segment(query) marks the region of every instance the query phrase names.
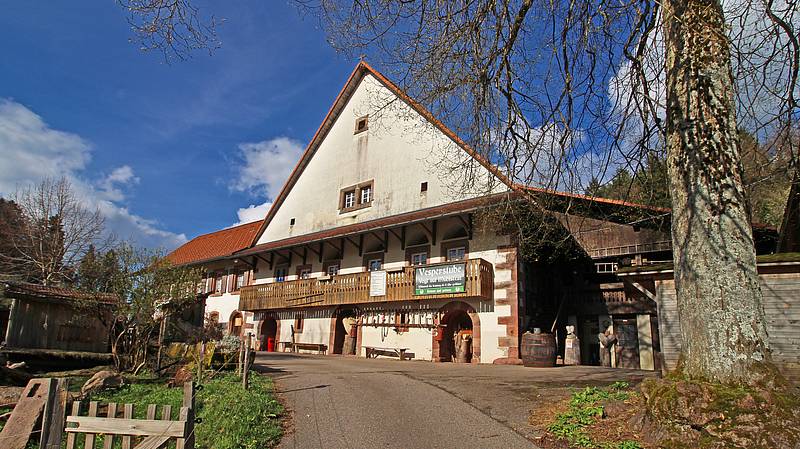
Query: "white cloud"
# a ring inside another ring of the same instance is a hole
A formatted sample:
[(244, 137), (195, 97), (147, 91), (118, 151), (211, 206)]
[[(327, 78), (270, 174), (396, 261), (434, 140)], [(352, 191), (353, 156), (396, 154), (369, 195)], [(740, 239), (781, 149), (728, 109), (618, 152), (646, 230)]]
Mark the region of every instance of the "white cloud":
[(238, 218), (238, 222), (233, 225), (236, 225), (248, 223), (264, 219), (272, 204), (271, 200), (266, 202), (258, 205), (252, 204), (247, 207), (238, 209), (237, 214)]
[(69, 180), (78, 196), (92, 209), (97, 208), (105, 218), (107, 229), (118, 237), (131, 240), (142, 246), (173, 248), (187, 241), (184, 234), (177, 234), (161, 229), (156, 221), (141, 217), (130, 212), (121, 202), (126, 198), (125, 189), (139, 182), (132, 168), (126, 165), (115, 168), (110, 174), (96, 181), (88, 180), (81, 174), (91, 160), (91, 145), (78, 135), (53, 129), (38, 115), (23, 105), (8, 99), (0, 99), (0, 196), (11, 196), (20, 187), (39, 182), (46, 177), (57, 178), (64, 177)]
[(242, 163), (235, 180), (228, 186), (234, 191), (247, 192), (264, 201), (263, 203), (250, 205), (237, 211), (239, 221), (237, 224), (263, 219), (272, 203), (299, 159), (304, 149), (302, 144), (296, 140), (284, 136), (254, 143), (243, 143), (238, 146)]

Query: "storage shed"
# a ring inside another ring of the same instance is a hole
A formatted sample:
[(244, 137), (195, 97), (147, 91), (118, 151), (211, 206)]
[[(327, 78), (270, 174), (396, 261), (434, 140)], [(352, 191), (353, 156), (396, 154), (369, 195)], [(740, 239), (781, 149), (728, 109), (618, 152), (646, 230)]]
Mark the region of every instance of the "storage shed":
[(119, 299), (114, 295), (86, 293), (63, 288), (24, 283), (6, 282), (4, 286), (3, 296), (12, 301), (8, 318), (4, 344), (6, 349), (41, 349), (67, 351), (102, 353), (108, 352), (110, 329), (113, 322), (113, 312)]

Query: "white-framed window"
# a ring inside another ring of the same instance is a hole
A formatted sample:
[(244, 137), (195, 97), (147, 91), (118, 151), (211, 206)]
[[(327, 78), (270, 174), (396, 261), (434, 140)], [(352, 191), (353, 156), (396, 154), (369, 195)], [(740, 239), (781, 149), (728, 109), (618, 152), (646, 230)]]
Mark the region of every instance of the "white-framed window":
[(383, 263), (382, 259), (372, 259), (368, 261), (368, 271), (378, 271), (382, 269), (382, 263)]
[(414, 265), (425, 265), (427, 262), (427, 252), (422, 252), (418, 253), (415, 253), (411, 254), (411, 264)]
[(214, 283), (214, 293), (219, 294), (223, 293), (223, 281), (224, 277), (222, 274), (218, 274), (215, 278)]
[(346, 209), (351, 208), (355, 206), (355, 191), (349, 191), (344, 193), (343, 208)]
[(339, 268), (339, 264), (329, 264), (327, 268), (327, 274), (332, 276), (338, 274)]
[(301, 279), (309, 279), (311, 274), (311, 269), (309, 268), (300, 268), (298, 272), (298, 278)]
[(236, 274), (236, 290), (238, 290), (244, 287), (244, 273), (245, 272), (241, 271), (237, 273)]
[(280, 267), (275, 268), (275, 282), (283, 282), (285, 281), (288, 274), (288, 267), (284, 266)]
[(361, 199), (360, 204), (366, 204), (371, 202), (372, 200), (372, 187), (370, 186), (365, 186), (360, 190), (361, 194)]
[(460, 247), (449, 248), (447, 251), (447, 261), (460, 261), (465, 259), (465, 247)]

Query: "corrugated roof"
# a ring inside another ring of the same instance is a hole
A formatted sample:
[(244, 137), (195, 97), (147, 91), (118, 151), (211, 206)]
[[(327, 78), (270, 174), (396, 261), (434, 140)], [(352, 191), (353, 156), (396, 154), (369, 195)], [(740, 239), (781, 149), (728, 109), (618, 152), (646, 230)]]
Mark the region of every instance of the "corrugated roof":
[(116, 295), (104, 293), (89, 293), (65, 288), (18, 282), (7, 282), (5, 285), (4, 295), (11, 298), (28, 298), (30, 297), (50, 300), (71, 301), (94, 301), (103, 303), (114, 304), (120, 301)]
[(182, 265), (203, 262), (229, 256), (236, 252), (249, 247), (261, 224), (261, 220), (198, 236), (183, 245), (172, 252), (166, 258), (175, 264)]

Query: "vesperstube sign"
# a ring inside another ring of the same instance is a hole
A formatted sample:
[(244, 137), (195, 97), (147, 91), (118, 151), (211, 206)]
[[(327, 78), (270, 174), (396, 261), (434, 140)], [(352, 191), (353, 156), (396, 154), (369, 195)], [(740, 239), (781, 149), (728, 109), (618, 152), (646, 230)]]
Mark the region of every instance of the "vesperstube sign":
[(415, 295), (425, 295), (455, 293), (463, 293), (465, 290), (465, 263), (450, 264), (422, 267), (415, 268)]

